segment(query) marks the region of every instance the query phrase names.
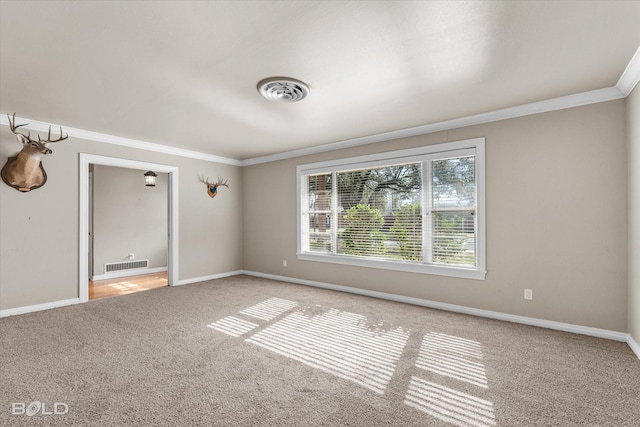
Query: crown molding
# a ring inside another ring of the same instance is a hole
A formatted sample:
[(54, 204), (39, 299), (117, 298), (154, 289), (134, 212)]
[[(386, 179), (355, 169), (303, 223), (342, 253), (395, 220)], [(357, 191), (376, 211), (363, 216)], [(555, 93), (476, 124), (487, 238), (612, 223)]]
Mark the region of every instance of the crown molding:
[(304, 156), (380, 142), (459, 128), (536, 114), (626, 98), (633, 90), (640, 80), (640, 45), (615, 86), (541, 101), (451, 120), (357, 138), (301, 149), (248, 159), (241, 161), (241, 166), (246, 166)]
[[(161, 153), (242, 167), (299, 157), (392, 140), (487, 123), (576, 107), (625, 98), (631, 93), (640, 80), (640, 47), (639, 47), (615, 86), (526, 104), (451, 120), (340, 141), (327, 144), (242, 160), (235, 159), (154, 143), (126, 138), (80, 129), (63, 126), (65, 132), (75, 138), (88, 140)], [(30, 122), (24, 129), (46, 133), (51, 124), (20, 117), (20, 121)], [(8, 125), (8, 118), (2, 114), (0, 118), (0, 125)], [(50, 126), (60, 127), (55, 123)]]
[[(21, 122), (28, 122), (28, 124), (21, 128), (37, 132), (47, 132), (50, 126), (54, 128), (62, 127), (64, 132), (71, 137), (81, 139), (116, 145), (131, 148), (184, 157), (218, 163), (240, 166), (241, 162), (238, 160), (209, 154), (165, 145), (121, 137), (70, 127), (63, 125), (47, 123), (22, 117), (15, 117)], [(5, 115), (0, 115), (0, 125), (9, 125), (8, 117)]]
[(240, 166), (247, 166), (326, 152), (336, 150), (420, 135), (509, 119), (581, 106), (620, 99), (626, 96), (616, 87), (611, 87), (540, 101), (480, 114), (430, 124), (362, 137), (266, 156), (243, 160)]
[(626, 98), (631, 93), (640, 80), (640, 45), (634, 55), (621, 76), (616, 85), (616, 86)]

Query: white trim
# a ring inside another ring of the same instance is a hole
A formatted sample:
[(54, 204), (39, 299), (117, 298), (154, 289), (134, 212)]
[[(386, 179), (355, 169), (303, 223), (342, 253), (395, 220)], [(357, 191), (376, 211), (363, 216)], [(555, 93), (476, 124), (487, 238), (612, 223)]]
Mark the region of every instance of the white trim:
[(90, 154), (80, 153), (79, 158), (79, 228), (78, 275), (79, 297), (80, 302), (88, 302), (88, 251), (89, 193), (89, 164), (144, 170), (151, 170), (168, 174), (168, 224), (168, 281), (170, 286), (177, 284), (178, 280), (178, 246), (179, 238), (178, 175), (178, 167), (174, 166), (124, 159)]
[(640, 45), (634, 55), (621, 76), (616, 85), (616, 86), (625, 97), (629, 96), (637, 84), (640, 80)]
[(331, 172), (335, 170), (338, 171), (347, 167), (359, 168), (364, 164), (368, 166), (375, 162), (381, 162), (380, 165), (386, 165), (396, 160), (403, 162), (407, 157), (411, 157), (465, 150), (474, 150), (480, 145), (484, 146), (485, 142), (485, 137), (477, 137), (468, 139), (422, 146), (418, 147), (377, 153), (325, 161), (315, 162), (306, 164), (298, 165), (297, 169), (307, 174)]
[(74, 298), (72, 299), (62, 300), (45, 303), (2, 310), (0, 310), (0, 318), (17, 315), (46, 310), (73, 305), (80, 303), (80, 298)]
[(304, 253), (297, 253), (297, 259), (302, 261), (321, 262), (367, 268), (373, 268), (406, 272), (436, 275), (466, 279), (485, 280), (486, 276), (486, 269), (480, 269), (441, 265), (412, 262), (402, 262), (385, 259), (370, 259), (362, 257), (328, 254), (318, 254), (308, 252)]
[[(541, 101), (460, 118), (346, 140), (295, 150), (242, 160), (233, 159), (185, 149), (121, 137), (80, 129), (63, 126), (64, 130), (72, 137), (162, 153), (243, 167), (253, 165), (320, 153), (413, 136), (426, 134), (519, 117), (581, 106), (620, 99), (628, 96), (640, 79), (640, 47), (639, 47), (614, 87), (609, 87)], [(42, 132), (48, 131), (49, 123), (18, 117), (20, 121), (30, 122), (24, 129)], [(4, 115), (0, 115), (0, 125), (8, 125), (8, 118)], [(61, 126), (50, 124), (54, 127)]]
[(626, 96), (616, 87), (610, 87), (526, 104), (485, 113), (404, 129), (331, 143), (327, 144), (254, 158), (241, 161), (241, 166), (246, 166), (304, 156), (403, 138), (487, 123), (520, 117), (598, 103), (620, 99)]
[(117, 278), (149, 274), (168, 271), (168, 267), (159, 267), (155, 268), (150, 268), (127, 270), (123, 271), (119, 271), (97, 275), (94, 275), (92, 279), (93, 281), (106, 280)]
[(627, 343), (631, 349), (640, 360), (640, 346), (634, 339), (631, 335), (632, 334), (628, 334)]
[[(273, 280), (349, 293), (410, 304), (425, 307), (499, 320), (590, 336), (622, 342), (626, 342), (640, 360), (640, 346), (630, 334), (596, 328), (589, 327), (508, 314), (439, 302), (346, 286), (257, 272), (246, 270), (238, 270), (219, 274), (181, 280), (176, 285), (185, 285), (239, 275), (245, 275)], [(74, 305), (80, 303), (79, 297), (60, 301), (0, 310), (0, 318)]]
[(476, 241), (476, 259), (477, 271), (483, 273), (483, 281), (486, 275), (487, 257), (486, 208), (486, 180), (485, 147), (485, 139), (481, 137), (481, 141), (475, 146), (476, 190), (476, 216), (477, 220)]
[(181, 280), (177, 282), (177, 285), (184, 285), (212, 280), (244, 274), (242, 270), (233, 271), (217, 274)]
[[(485, 137), (476, 138), (366, 155), (297, 165), (296, 169), (297, 201), (297, 259), (371, 268), (375, 268), (480, 280), (486, 279), (486, 245), (485, 192), (485, 167), (484, 163)], [(308, 203), (302, 199), (307, 191), (301, 191), (306, 185), (303, 181), (305, 176), (347, 170), (389, 165), (396, 163), (419, 162), (443, 155), (452, 156), (474, 155), (476, 159), (476, 192), (477, 234), (476, 267), (469, 267), (450, 265), (442, 265), (424, 262), (405, 262), (388, 259), (375, 259), (331, 253), (316, 253), (302, 250), (307, 248), (302, 242), (306, 235), (302, 228), (303, 204)]]
[(179, 281), (179, 210), (179, 169), (176, 167), (173, 171), (168, 174), (168, 210), (167, 214), (168, 224), (168, 244), (167, 248), (168, 278), (168, 285), (173, 286), (177, 285)]
[[(86, 130), (62, 126), (64, 131), (72, 137), (167, 154), (242, 167), (332, 151), (414, 136), (427, 134), (525, 116), (626, 98), (640, 78), (637, 53), (616, 86), (526, 104), (460, 118), (346, 140), (295, 150), (242, 160), (233, 159), (185, 149), (110, 135)], [(48, 123), (21, 117), (15, 117), (21, 122), (26, 120), (29, 124), (24, 129), (42, 132), (48, 131)], [(0, 125), (8, 125), (7, 116), (0, 115)], [(61, 126), (53, 123), (53, 127)]]
[[(71, 137), (81, 139), (99, 142), (137, 149), (202, 160), (218, 163), (240, 166), (241, 162), (238, 160), (214, 155), (165, 145), (105, 134), (82, 129), (74, 128), (58, 124), (52, 124), (22, 117), (16, 117), (16, 121), (21, 122), (27, 122), (23, 129), (39, 132), (47, 132), (50, 126), (54, 129), (62, 127), (64, 132)], [(0, 124), (9, 126), (7, 115), (0, 115)]]
[(630, 334), (608, 330), (540, 319), (521, 316), (451, 304), (381, 292), (364, 289), (288, 277), (244, 270), (242, 274), (269, 279), (333, 290), (399, 302), (431, 308), (516, 323), (573, 333), (624, 342), (628, 342)]

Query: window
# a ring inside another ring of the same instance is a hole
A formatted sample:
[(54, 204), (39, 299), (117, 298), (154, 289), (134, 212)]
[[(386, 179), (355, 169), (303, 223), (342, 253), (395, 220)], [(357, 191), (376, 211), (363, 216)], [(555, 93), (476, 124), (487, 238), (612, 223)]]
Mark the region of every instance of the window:
[(484, 158), (484, 138), (468, 140), (380, 154), (298, 166), (298, 258), (301, 259), (481, 279), (485, 277)]

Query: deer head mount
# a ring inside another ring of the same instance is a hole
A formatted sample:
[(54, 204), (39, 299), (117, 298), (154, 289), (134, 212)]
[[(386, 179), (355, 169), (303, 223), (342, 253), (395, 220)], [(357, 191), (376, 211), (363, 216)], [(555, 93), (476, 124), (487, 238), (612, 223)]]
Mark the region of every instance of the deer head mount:
[(22, 192), (27, 192), (41, 187), (47, 182), (47, 176), (40, 159), (42, 155), (52, 154), (52, 150), (47, 147), (48, 144), (58, 142), (67, 139), (68, 135), (64, 135), (60, 126), (60, 135), (57, 139), (52, 139), (50, 125), (47, 139), (42, 140), (39, 135), (37, 140), (32, 139), (29, 131), (27, 135), (16, 131), (17, 129), (28, 124), (15, 125), (15, 112), (12, 117), (8, 115), (11, 132), (15, 134), (18, 140), (22, 145), (22, 150), (18, 153), (16, 157), (10, 157), (0, 172), (2, 180), (8, 185)]
[(206, 180), (201, 177), (200, 176), (200, 181), (206, 184), (207, 186), (207, 192), (210, 197), (213, 198), (218, 194), (217, 189), (220, 186), (224, 186), (228, 188), (229, 188), (228, 181), (229, 180), (224, 180), (224, 183), (223, 181), (219, 176), (218, 178), (218, 182), (214, 183), (209, 182), (208, 176)]

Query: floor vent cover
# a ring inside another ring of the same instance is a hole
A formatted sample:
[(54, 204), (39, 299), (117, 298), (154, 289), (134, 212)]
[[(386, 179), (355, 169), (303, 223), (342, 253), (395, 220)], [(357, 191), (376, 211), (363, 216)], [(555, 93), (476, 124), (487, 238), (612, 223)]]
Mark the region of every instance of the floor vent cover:
[(112, 263), (108, 263), (104, 264), (105, 268), (105, 273), (120, 271), (129, 270), (141, 269), (145, 268), (149, 268), (149, 259), (145, 260), (141, 260), (131, 261)]

